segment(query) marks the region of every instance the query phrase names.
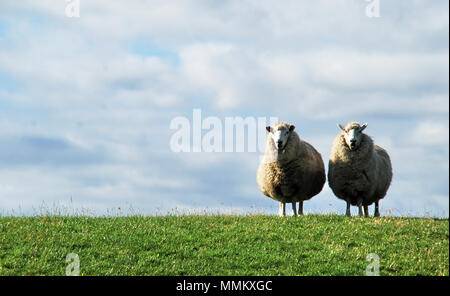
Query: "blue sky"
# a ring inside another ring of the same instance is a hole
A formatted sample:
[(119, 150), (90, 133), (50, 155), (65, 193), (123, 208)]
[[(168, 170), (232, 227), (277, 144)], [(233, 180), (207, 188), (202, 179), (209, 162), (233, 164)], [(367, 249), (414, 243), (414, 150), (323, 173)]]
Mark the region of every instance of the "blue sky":
[[(301, 137), (315, 146), (327, 164), (333, 138), (339, 131), (335, 124), (352, 121), (369, 122), (367, 133), (390, 153), (394, 171), (394, 179), (387, 196), (381, 203), (381, 214), (449, 217), (449, 101), (448, 1), (380, 1), (380, 18), (370, 18), (365, 13), (366, 1), (264, 1), (80, 1), (80, 18), (70, 18), (65, 15), (66, 1), (7, 1), (0, 3), (0, 211), (4, 214), (14, 213), (33, 214), (43, 203), (51, 208), (56, 204), (88, 209), (99, 216), (113, 209), (130, 207), (144, 214), (161, 214), (176, 208), (186, 211), (202, 211), (206, 209), (242, 213), (255, 210), (276, 214), (279, 205), (259, 192), (255, 179), (260, 153), (175, 153), (170, 150), (170, 121), (179, 115), (192, 119), (192, 109), (200, 108), (204, 117), (215, 116), (222, 120), (227, 116), (275, 117), (293, 123)], [(321, 193), (305, 204), (305, 211), (315, 213), (344, 213), (345, 203), (337, 199), (326, 185)]]

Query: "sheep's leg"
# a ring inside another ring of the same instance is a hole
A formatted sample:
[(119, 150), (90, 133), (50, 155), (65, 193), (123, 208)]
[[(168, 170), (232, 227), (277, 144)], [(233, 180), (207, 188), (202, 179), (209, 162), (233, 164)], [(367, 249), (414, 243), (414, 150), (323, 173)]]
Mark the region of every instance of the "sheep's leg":
[(301, 215), (303, 215), (303, 201), (300, 201), (299, 204), (298, 214)]
[(296, 202), (292, 202), (292, 208), (294, 217), (295, 216), (297, 216)]
[(362, 199), (358, 199), (357, 203), (358, 209), (358, 214), (361, 218), (363, 216), (363, 212)]
[(380, 217), (379, 207), (378, 200), (377, 202), (376, 200), (375, 205), (374, 217)]
[(347, 201), (346, 216), (350, 217), (351, 216), (351, 212), (350, 209), (351, 205), (349, 201)]
[(368, 207), (366, 204), (364, 207), (364, 213), (365, 217), (369, 217), (369, 212)]
[(282, 202), (280, 202), (280, 208), (279, 215), (282, 216), (286, 216), (286, 203)]

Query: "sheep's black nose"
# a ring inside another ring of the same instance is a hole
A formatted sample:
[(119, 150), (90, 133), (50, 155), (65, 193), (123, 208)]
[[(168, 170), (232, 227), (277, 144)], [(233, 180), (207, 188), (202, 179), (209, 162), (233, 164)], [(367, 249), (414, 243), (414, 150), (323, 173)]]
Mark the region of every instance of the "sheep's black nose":
[(279, 147), (280, 146), (282, 145), (282, 141), (279, 141), (277, 142)]

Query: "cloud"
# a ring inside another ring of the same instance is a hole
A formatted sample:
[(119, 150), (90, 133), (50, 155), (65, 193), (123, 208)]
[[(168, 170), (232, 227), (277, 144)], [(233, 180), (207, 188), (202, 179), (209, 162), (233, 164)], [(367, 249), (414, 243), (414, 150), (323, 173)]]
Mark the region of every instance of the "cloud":
[(0, 141), (0, 164), (4, 166), (12, 166), (16, 165), (35, 166), (43, 165), (60, 166), (86, 165), (86, 164), (102, 162), (106, 160), (107, 156), (101, 151), (97, 151), (86, 147), (82, 147), (68, 140), (55, 138), (50, 138), (31, 135), (33, 136), (11, 137), (3, 137)]
[(444, 147), (449, 145), (449, 129), (448, 122), (439, 122), (426, 121), (418, 123), (418, 125), (411, 133), (412, 142), (417, 145), (426, 146), (433, 146)]
[[(0, 5), (0, 176), (0, 208), (13, 208), (20, 204), (28, 209), (42, 201), (59, 201), (72, 195), (78, 206), (87, 205), (99, 210), (129, 202), (149, 213), (179, 205), (188, 208), (216, 207), (245, 208), (260, 206), (274, 213), (278, 205), (258, 192), (254, 179), (259, 153), (221, 153), (175, 154), (170, 151), (170, 121), (177, 116), (191, 117), (193, 108), (201, 108), (204, 116), (217, 116), (221, 121), (227, 116), (272, 116), (295, 123), (300, 136), (316, 146), (327, 163), (331, 142), (337, 132), (336, 124), (354, 120), (369, 122), (368, 134), (389, 151), (394, 165), (394, 182), (384, 205), (406, 213), (428, 206), (436, 213), (448, 203), (448, 1), (381, 1), (381, 18), (368, 18), (365, 14), (366, 1), (286, 1), (282, 3), (250, 0), (217, 2), (201, 1), (81, 1), (80, 19), (65, 16), (65, 1), (3, 1)], [(307, 204), (314, 213), (329, 208), (330, 202), (338, 213), (345, 209), (326, 186), (323, 192)]]

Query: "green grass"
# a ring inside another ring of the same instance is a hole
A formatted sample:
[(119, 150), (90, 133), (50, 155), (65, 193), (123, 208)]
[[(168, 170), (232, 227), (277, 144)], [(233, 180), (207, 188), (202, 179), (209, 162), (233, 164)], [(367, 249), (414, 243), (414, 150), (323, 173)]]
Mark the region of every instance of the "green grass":
[(365, 275), (366, 266), (370, 263), (365, 258), (370, 253), (376, 253), (380, 259), (380, 275), (449, 275), (449, 221), (424, 218), (374, 218), (346, 217), (334, 215), (309, 215), (298, 217), (281, 217), (264, 215), (236, 216), (173, 216), (151, 217), (136, 216), (122, 217), (60, 217), (56, 216), (28, 217), (0, 217), (0, 275), (64, 275), (68, 264), (65, 260), (68, 253), (77, 253), (80, 259), (80, 275)]

